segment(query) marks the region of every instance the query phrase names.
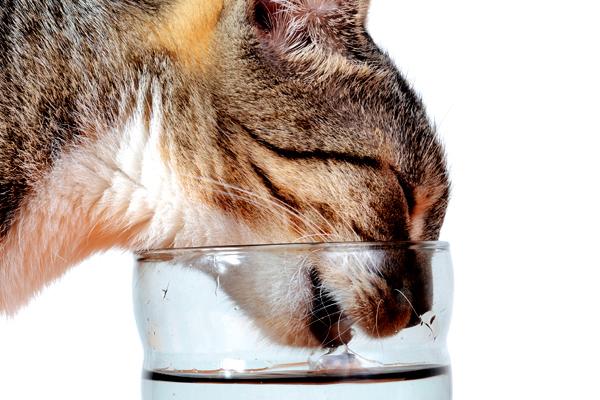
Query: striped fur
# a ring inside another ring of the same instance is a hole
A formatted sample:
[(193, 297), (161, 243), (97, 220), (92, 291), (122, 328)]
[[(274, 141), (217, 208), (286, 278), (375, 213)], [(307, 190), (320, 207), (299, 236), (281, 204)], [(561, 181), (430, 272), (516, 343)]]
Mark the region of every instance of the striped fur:
[[(419, 99), (384, 53), (374, 44), (365, 29), (368, 0), (125, 0), (113, 1), (3, 0), (0, 10), (0, 264), (0, 310), (11, 315), (46, 284), (62, 275), (69, 267), (96, 252), (115, 247), (134, 251), (149, 248), (287, 242), (416, 240), (437, 240), (450, 190), (442, 147)], [(392, 332), (409, 324), (410, 316), (388, 321), (378, 332)], [(331, 271), (312, 271), (305, 281), (318, 286)], [(300, 345), (315, 345), (315, 334), (299, 328)], [(382, 281), (367, 276), (363, 292), (376, 292)], [(371, 295), (367, 303), (379, 301)]]

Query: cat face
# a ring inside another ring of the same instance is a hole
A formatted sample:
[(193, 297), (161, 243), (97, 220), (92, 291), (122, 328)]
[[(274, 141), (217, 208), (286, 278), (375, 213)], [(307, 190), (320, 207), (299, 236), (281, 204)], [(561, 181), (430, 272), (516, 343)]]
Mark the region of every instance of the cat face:
[[(251, 233), (233, 244), (338, 241), (402, 241), (437, 240), (450, 191), (443, 150), (421, 102), (387, 56), (378, 49), (364, 29), (367, 2), (326, 0), (266, 1), (227, 3), (214, 30), (210, 48), (217, 63), (204, 62), (202, 67), (210, 97), (210, 127), (199, 133), (191, 122), (190, 129), (164, 141), (168, 159), (184, 178), (187, 195), (236, 221)], [(303, 346), (325, 345), (336, 346), (351, 339), (349, 327), (355, 324), (368, 334), (382, 338), (417, 323), (421, 314), (431, 309), (431, 278), (427, 259), (398, 253), (380, 260), (374, 269), (352, 259), (340, 264), (316, 261), (310, 269), (302, 270), (297, 293), (314, 293), (314, 298), (288, 294), (286, 304), (278, 304), (274, 295), (249, 295), (246, 286), (255, 276), (229, 284), (221, 279), (224, 288), (235, 295), (269, 336), (288, 344)], [(278, 265), (264, 265), (265, 279), (286, 280), (278, 275)], [(273, 315), (294, 315), (299, 324), (281, 323)]]
[[(189, 195), (244, 222), (256, 232), (263, 230), (266, 239), (275, 226), (286, 225), (286, 230), (277, 229), (278, 234), (290, 241), (339, 241), (436, 240), (444, 217), (449, 187), (443, 150), (421, 102), (386, 55), (372, 41), (364, 28), (367, 2), (323, 0), (274, 1), (232, 2), (222, 12), (214, 30), (210, 47), (211, 60), (201, 64), (203, 86), (211, 95), (199, 108), (206, 125), (199, 128), (194, 122), (199, 116), (190, 114), (188, 100), (168, 111), (165, 118), (178, 126), (175, 135), (162, 139), (165, 156), (185, 180)], [(180, 88), (181, 98), (188, 99), (194, 95), (188, 89)]]

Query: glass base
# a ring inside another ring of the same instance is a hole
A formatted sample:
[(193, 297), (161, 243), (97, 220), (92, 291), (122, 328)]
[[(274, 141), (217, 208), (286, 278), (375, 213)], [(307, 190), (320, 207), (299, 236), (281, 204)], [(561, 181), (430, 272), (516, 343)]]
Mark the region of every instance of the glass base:
[(329, 375), (324, 377), (303, 375), (254, 376), (250, 375), (231, 377), (216, 376), (208, 379), (204, 374), (179, 373), (160, 371), (144, 371), (142, 381), (142, 400), (153, 400), (181, 399), (186, 400), (207, 399), (232, 400), (242, 399), (246, 400), (273, 399), (300, 400), (366, 399), (407, 400), (451, 400), (452, 396), (451, 370), (449, 366), (429, 366), (424, 368), (401, 370), (386, 374), (366, 376), (365, 375), (347, 376), (336, 378)]

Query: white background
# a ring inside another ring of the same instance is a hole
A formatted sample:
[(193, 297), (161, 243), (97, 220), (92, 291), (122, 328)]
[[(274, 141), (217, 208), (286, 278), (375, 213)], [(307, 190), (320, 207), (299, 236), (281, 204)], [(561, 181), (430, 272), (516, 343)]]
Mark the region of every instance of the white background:
[[(600, 110), (599, 14), (595, 2), (513, 1), (417, 1), (373, 0), (369, 26), (374, 37), (392, 56), (423, 98), (446, 144), (452, 170), (453, 194), (441, 239), (451, 242), (456, 278), (455, 310), (450, 336), (455, 399), (543, 399), (600, 398), (596, 384), (600, 360), (598, 319), (599, 253), (598, 151), (600, 144), (597, 114)], [(86, 261), (48, 289), (13, 319), (0, 319), (0, 399), (138, 399), (142, 354), (132, 314), (130, 293), (132, 256), (112, 253)]]

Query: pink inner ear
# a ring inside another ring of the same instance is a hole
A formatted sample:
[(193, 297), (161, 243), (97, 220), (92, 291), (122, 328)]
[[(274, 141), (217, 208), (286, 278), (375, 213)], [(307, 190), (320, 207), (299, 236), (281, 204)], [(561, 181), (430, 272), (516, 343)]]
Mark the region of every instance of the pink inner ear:
[(254, 21), (257, 26), (267, 32), (271, 32), (275, 29), (285, 29), (289, 28), (287, 25), (292, 22), (304, 24), (311, 20), (316, 21), (320, 20), (324, 23), (343, 8), (344, 2), (349, 0), (253, 0)]
[(324, 50), (342, 52), (345, 46), (343, 39), (357, 21), (356, 16), (362, 2), (368, 3), (368, 0), (251, 0), (254, 24), (259, 32), (264, 45), (277, 52), (296, 51), (306, 48), (310, 45), (319, 47)]
[(265, 31), (266, 32), (270, 32), (274, 27), (275, 20), (274, 15), (278, 12), (280, 12), (283, 8), (282, 4), (275, 0), (254, 0), (254, 21), (257, 27)]

